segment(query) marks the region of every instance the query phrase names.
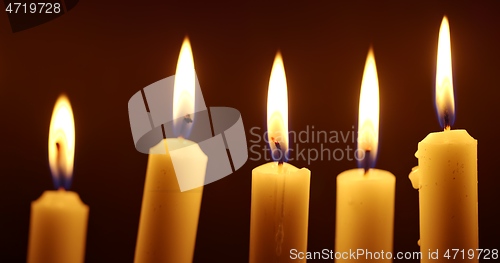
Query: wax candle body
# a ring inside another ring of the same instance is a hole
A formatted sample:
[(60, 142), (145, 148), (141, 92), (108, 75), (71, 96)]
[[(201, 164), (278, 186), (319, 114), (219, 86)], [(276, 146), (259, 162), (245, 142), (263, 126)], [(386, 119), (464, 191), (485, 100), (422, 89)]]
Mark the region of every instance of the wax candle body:
[(299, 169), (294, 166), (284, 162), (281, 167), (275, 162), (265, 164), (253, 169), (252, 174), (251, 214), (250, 239), (250, 263), (273, 262), (306, 262), (304, 261), (290, 259), (290, 250), (295, 249), (299, 252), (307, 252), (308, 216), (310, 184), (310, 171), (304, 168)]
[[(467, 258), (467, 250), (478, 248), (478, 227), (477, 164), (477, 141), (464, 130), (451, 130), (440, 132), (431, 133), (419, 143), (416, 155), (419, 165), (410, 176), (413, 186), (419, 189), (420, 217), (420, 243), (422, 255), (422, 262), (449, 262), (444, 256), (445, 250), (450, 250), (450, 257), (454, 254), (452, 249), (465, 249), (465, 260), (461, 256), (453, 262), (465, 261), (470, 262), (478, 262), (476, 255), (472, 261)], [(434, 252), (438, 250), (439, 260), (429, 259), (428, 251)]]
[[(369, 169), (365, 176), (365, 169), (352, 169), (337, 175), (336, 219), (335, 238), (335, 251), (340, 253), (354, 251), (358, 249), (369, 251), (373, 253), (392, 252), (393, 248), (393, 233), (395, 190), (395, 176), (391, 173), (387, 171), (376, 169)], [(354, 262), (375, 261), (375, 259), (371, 260), (365, 256), (360, 256), (357, 261), (349, 257), (342, 259), (337, 259), (337, 261)], [(376, 261), (383, 260), (378, 258)]]
[(194, 180), (204, 180), (208, 157), (201, 150), (198, 145), (190, 141), (182, 139), (165, 139), (151, 149), (150, 152), (156, 152), (156, 148), (160, 147), (167, 150), (167, 154), (149, 154), (144, 190), (134, 263), (192, 262), (199, 216), (203, 187), (181, 192), (178, 183), (172, 162), (172, 158), (180, 158), (184, 162), (182, 165), (184, 169), (188, 169), (188, 174), (192, 175)]
[(27, 261), (29, 263), (68, 263), (66, 262), (80, 263), (84, 262), (86, 236), (89, 207), (82, 202), (77, 193), (70, 191), (58, 190), (56, 191), (45, 191), (40, 198), (32, 202), (31, 208), (30, 228)]

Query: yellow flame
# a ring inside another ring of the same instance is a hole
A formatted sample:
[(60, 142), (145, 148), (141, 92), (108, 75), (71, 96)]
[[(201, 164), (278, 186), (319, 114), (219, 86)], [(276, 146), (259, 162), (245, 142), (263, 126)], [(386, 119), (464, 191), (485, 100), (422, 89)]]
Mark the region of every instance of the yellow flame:
[(194, 121), (195, 101), (195, 71), (193, 57), (190, 43), (188, 37), (186, 37), (182, 45), (180, 52), (175, 74), (173, 102), (173, 111), (174, 127), (180, 127), (182, 119), (188, 115)]
[(275, 58), (271, 73), (269, 84), (267, 102), (267, 114), (268, 136), (268, 140), (272, 151), (274, 152), (277, 148), (276, 143), (279, 143), (282, 153), (285, 154), (288, 150), (288, 113), (287, 90), (286, 76), (283, 62), (281, 54), (278, 52)]
[(371, 48), (367, 56), (361, 87), (359, 104), (358, 137), (358, 144), (357, 149), (360, 151), (370, 151), (370, 159), (375, 159), (376, 155), (377, 155), (379, 134), (379, 88), (377, 72), (373, 50)]
[[(453, 121), (454, 117), (455, 106), (453, 90), (452, 65), (451, 51), (450, 30), (447, 17), (445, 16), (442, 21), (439, 33), (438, 45), (437, 60), (435, 95), (435, 98), (438, 115), (441, 123), (444, 124), (444, 128), (450, 129), (449, 128)], [(448, 123), (442, 123), (446, 117), (448, 119)]]
[(56, 102), (53, 111), (50, 124), (49, 132), (48, 147), (49, 163), (52, 175), (57, 178), (62, 177), (71, 178), (73, 171), (75, 147), (75, 128), (73, 114), (69, 100), (65, 95), (61, 95)]

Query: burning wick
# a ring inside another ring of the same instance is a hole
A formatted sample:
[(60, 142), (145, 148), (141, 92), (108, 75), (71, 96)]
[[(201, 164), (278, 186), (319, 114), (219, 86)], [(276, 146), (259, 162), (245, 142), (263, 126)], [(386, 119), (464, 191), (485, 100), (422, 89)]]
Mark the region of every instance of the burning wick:
[(448, 110), (445, 110), (444, 117), (444, 126), (445, 126), (444, 130), (447, 131), (445, 130), (450, 130), (450, 128), (451, 130), (449, 117)]
[(59, 190), (65, 190), (64, 186), (63, 185), (63, 173), (62, 154), (62, 148), (60, 143), (58, 142), (56, 142), (56, 149), (57, 147), (56, 156), (56, 165), (57, 169), (58, 177), (56, 180), (58, 181), (58, 186)]
[(187, 123), (192, 123), (193, 121), (189, 114), (186, 114), (184, 117), (184, 121)]
[(362, 160), (363, 164), (365, 173), (363, 174), (366, 176), (368, 172), (368, 171), (370, 168), (370, 150), (365, 150), (365, 155), (363, 161)]
[(278, 163), (278, 165), (283, 165), (284, 159), (284, 154), (282, 150), (279, 142), (274, 139), (274, 137), (271, 138), (280, 154), (279, 157), (280, 157)]
[(182, 138), (185, 136), (183, 135), (185, 127), (193, 122), (193, 120), (190, 115), (191, 114), (186, 114), (183, 119), (185, 121), (182, 124), (181, 130), (180, 132), (180, 136), (178, 137)]

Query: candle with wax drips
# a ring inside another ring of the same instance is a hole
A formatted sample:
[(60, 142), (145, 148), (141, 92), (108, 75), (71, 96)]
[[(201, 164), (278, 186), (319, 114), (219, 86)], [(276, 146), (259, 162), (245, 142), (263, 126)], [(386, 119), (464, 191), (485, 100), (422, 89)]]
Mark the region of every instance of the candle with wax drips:
[[(453, 88), (452, 67), (450, 37), (448, 20), (444, 16), (439, 33), (436, 79), (436, 105), (439, 121), (444, 131), (429, 133), (418, 145), (418, 149), (415, 155), (418, 159), (418, 167), (414, 167), (409, 177), (414, 188), (419, 190), (420, 232), (419, 246), (423, 256), (421, 262), (448, 262), (450, 258), (445, 257), (445, 252), (453, 249), (477, 251), (478, 247), (478, 199), (477, 158), (477, 141), (464, 130), (451, 130), (454, 120), (455, 106)], [(459, 261), (478, 262), (478, 255), (471, 259), (460, 257)], [(435, 259), (429, 257), (429, 251), (439, 251), (439, 258)], [(451, 256), (453, 260), (453, 252)]]
[(290, 256), (291, 249), (295, 249), (299, 252), (307, 252), (307, 239), (310, 177), (310, 171), (305, 168), (299, 169), (292, 165), (284, 162), (288, 146), (288, 109), (286, 79), (282, 58), (278, 52), (273, 66), (270, 79), (268, 94), (268, 137), (275, 162), (270, 162), (253, 169), (252, 174), (251, 216), (250, 235), (250, 263), (273, 262), (296, 262)]

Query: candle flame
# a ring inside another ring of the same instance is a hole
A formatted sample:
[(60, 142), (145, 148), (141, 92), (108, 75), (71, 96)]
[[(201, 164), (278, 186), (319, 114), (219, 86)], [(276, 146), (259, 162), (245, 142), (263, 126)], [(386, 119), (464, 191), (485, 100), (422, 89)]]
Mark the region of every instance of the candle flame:
[(183, 42), (180, 52), (175, 75), (174, 83), (173, 106), (174, 134), (181, 137), (187, 138), (191, 130), (191, 127), (194, 120), (195, 104), (195, 71), (193, 57), (190, 43), (188, 37), (186, 37)]
[(281, 162), (284, 160), (288, 151), (288, 113), (287, 90), (286, 76), (283, 61), (280, 52), (278, 52), (275, 58), (270, 77), (267, 101), (267, 121), (268, 139), (272, 153), (273, 159)]
[(67, 190), (71, 184), (74, 163), (75, 143), (75, 128), (73, 114), (69, 100), (65, 95), (61, 95), (57, 100), (53, 110), (49, 130), (48, 149), (49, 163), (54, 185), (56, 189), (63, 188)]
[(357, 148), (358, 152), (366, 154), (360, 162), (366, 168), (370, 168), (374, 166), (378, 149), (379, 129), (379, 88), (377, 72), (373, 50), (370, 48), (367, 57), (362, 80), (359, 105), (358, 136), (358, 143)]
[(435, 103), (439, 121), (442, 128), (449, 130), (455, 119), (455, 107), (453, 87), (452, 66), (450, 32), (448, 20), (444, 15), (441, 25), (439, 33), (437, 59), (436, 79), (435, 88)]

